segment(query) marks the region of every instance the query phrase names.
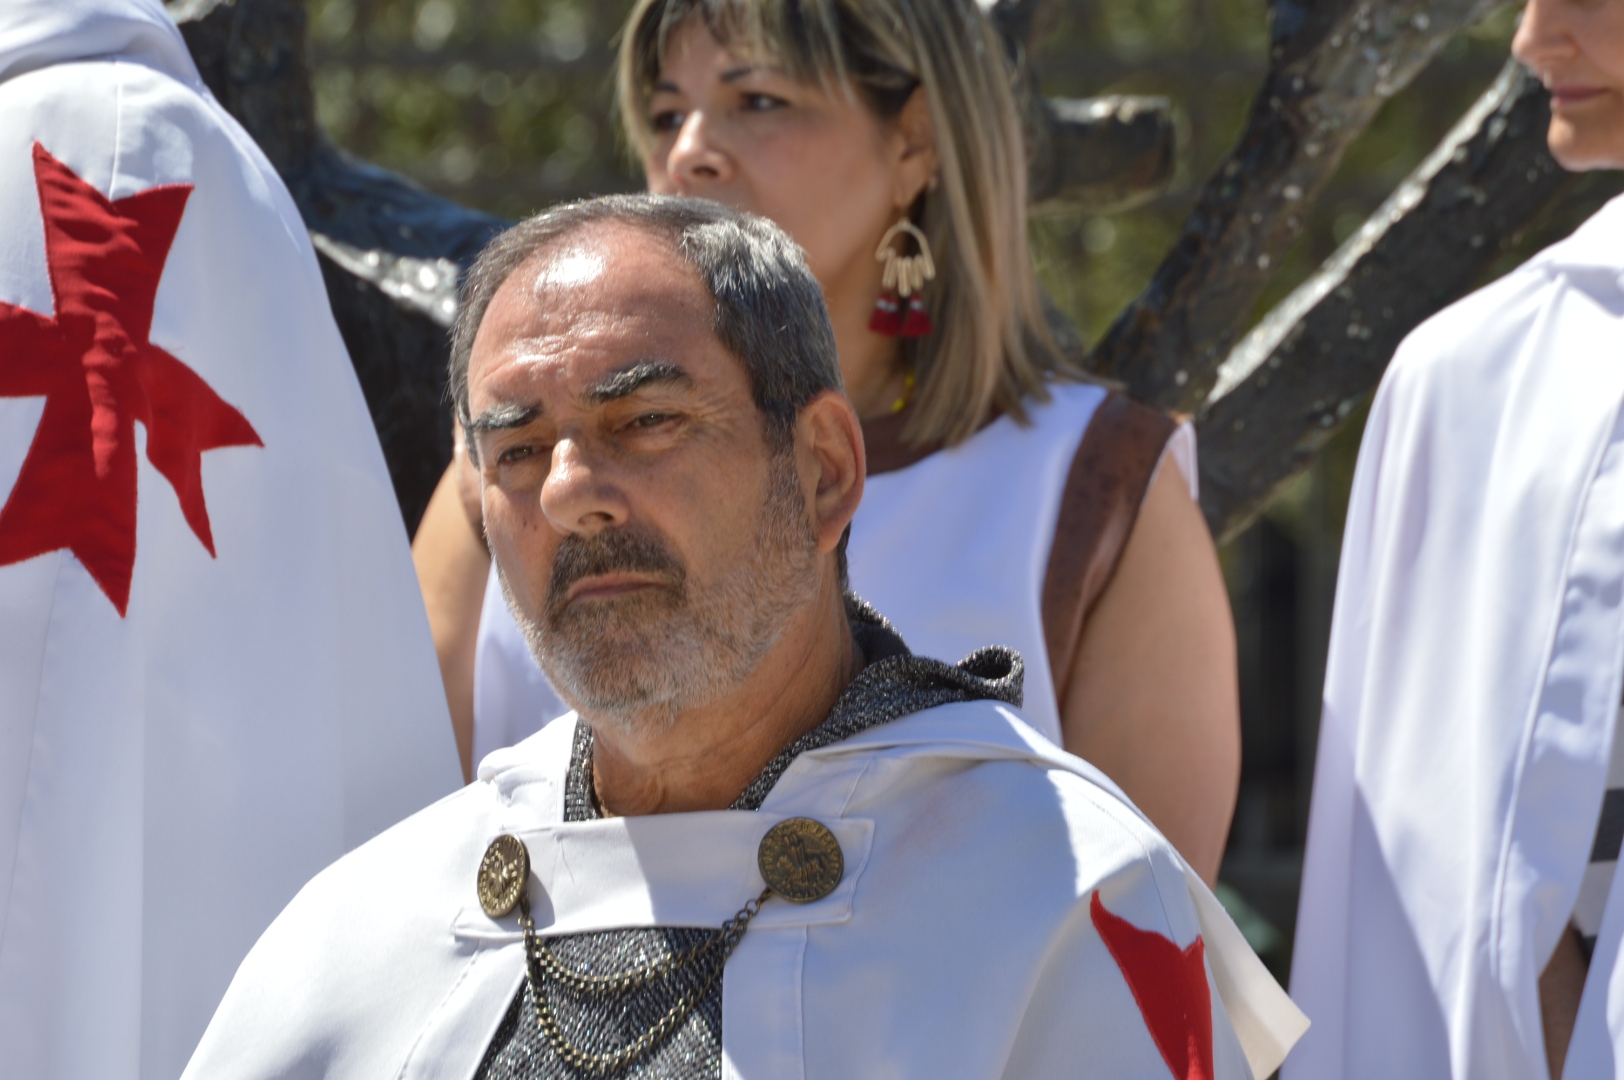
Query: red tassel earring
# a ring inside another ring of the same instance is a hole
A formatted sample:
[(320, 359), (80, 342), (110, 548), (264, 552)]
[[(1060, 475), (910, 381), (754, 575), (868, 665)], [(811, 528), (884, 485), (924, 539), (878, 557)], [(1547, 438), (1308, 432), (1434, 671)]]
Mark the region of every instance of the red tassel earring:
[[(922, 288), (926, 282), (934, 279), (936, 272), (927, 239), (923, 233), (904, 216), (886, 232), (876, 253), (876, 260), (884, 263), (883, 291), (876, 302), (869, 326), (873, 332), (889, 336), (920, 337), (932, 333), (933, 325), (922, 299)], [(919, 252), (912, 256), (898, 255), (892, 244), (901, 232), (913, 237)]]
[(876, 301), (869, 325), (870, 331), (887, 336), (901, 336), (903, 325), (903, 317), (899, 307), (898, 296), (892, 291), (886, 291), (881, 294)]

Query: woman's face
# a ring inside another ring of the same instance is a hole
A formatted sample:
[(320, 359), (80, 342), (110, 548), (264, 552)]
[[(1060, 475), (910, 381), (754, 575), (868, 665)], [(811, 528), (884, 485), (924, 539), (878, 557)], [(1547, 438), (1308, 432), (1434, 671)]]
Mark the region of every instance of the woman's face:
[(880, 120), (858, 99), (794, 81), (769, 64), (742, 59), (717, 42), (700, 19), (691, 17), (672, 36), (649, 108), (655, 142), (645, 160), (647, 184), (652, 192), (704, 197), (769, 218), (787, 231), (806, 251), (810, 268), (829, 295), (865, 290), (877, 296), (883, 267), (873, 257), (880, 237), (924, 187), (934, 166), (934, 151), (920, 155), (906, 135), (912, 104), (899, 124)]
[(1552, 117), (1548, 137), (1553, 156), (1569, 170), (1624, 168), (1624, 0), (1529, 0), (1513, 44), (1513, 53), (1551, 92)]

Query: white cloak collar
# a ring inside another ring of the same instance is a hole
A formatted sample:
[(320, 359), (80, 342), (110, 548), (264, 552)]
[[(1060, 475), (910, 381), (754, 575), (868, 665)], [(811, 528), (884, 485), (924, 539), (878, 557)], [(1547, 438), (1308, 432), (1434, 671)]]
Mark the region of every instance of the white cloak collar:
[[(837, 891), (807, 906), (768, 902), (729, 961), (723, 987), (723, 1078), (856, 1076), (894, 1067), (895, 1076), (1046, 1078), (1056, 1067), (1029, 1058), (1045, 1050), (1092, 1059), (1079, 1075), (1151, 1075), (1164, 1068), (1117, 967), (1088, 928), (1089, 896), (1095, 889), (1114, 912), (1157, 930), (1183, 950), (1202, 935), (1213, 997), (1218, 1078), (1269, 1075), (1306, 1025), (1210, 894), (1171, 849), (1096, 770), (1047, 743), (1006, 707), (979, 700), (924, 710), (798, 757), (759, 809), (582, 822), (560, 820), (575, 718), (563, 717), (523, 743), (486, 758), (479, 782), (352, 853), (312, 882), (247, 958), (187, 1073), (201, 1080), (382, 1076), (411, 1080), (468, 1080), (514, 997), (525, 970), (515, 916), (491, 921), (477, 905), (472, 882), (486, 845), (503, 832), (520, 835), (532, 855), (531, 902), (542, 934), (662, 924), (719, 925), (763, 889), (754, 858), (762, 834), (784, 817), (812, 816), (836, 832), (848, 869)], [(975, 880), (974, 933), (952, 898)], [(1035, 980), (1055, 978), (1069, 988), (1037, 994)], [(943, 1016), (962, 1014), (969, 1027), (943, 1032)], [(998, 814), (976, 813), (974, 801), (984, 797)]]
[[(569, 713), (522, 743), (490, 754), (479, 768), (479, 780), (491, 783), (515, 811), (491, 826), (485, 844), (506, 830), (525, 840), (553, 921), (536, 912), (537, 926), (547, 935), (627, 926), (719, 925), (762, 887), (753, 855), (763, 833), (779, 820), (799, 816), (815, 817), (833, 829), (847, 858), (847, 874), (833, 894), (809, 905), (768, 905), (752, 926), (807, 926), (844, 921), (873, 843), (873, 822), (840, 816), (859, 778), (880, 759), (928, 758), (1031, 762), (1081, 775), (1151, 825), (1112, 781), (1093, 766), (1053, 745), (1010, 709), (982, 701), (927, 709), (798, 756), (773, 788), (758, 812), (727, 811), (578, 822), (562, 821), (563, 791), (577, 717)], [(1277, 984), (1198, 874), (1179, 860), (1196, 911), (1214, 979), (1256, 1077), (1272, 1075), (1309, 1023)], [(496, 927), (473, 902), (460, 912), (452, 932), (473, 940), (518, 940), (516, 926)]]

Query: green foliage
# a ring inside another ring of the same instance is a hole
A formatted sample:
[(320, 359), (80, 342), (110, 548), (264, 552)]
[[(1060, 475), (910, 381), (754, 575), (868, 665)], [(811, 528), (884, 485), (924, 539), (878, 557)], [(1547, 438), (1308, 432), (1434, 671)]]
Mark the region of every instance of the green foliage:
[(589, 4), (578, 0), (310, 0), (311, 55), (318, 119), (340, 146), (466, 204), (516, 218), (562, 199), (593, 193), (635, 189), (640, 178), (625, 159), (612, 114), (612, 37), (629, 6), (628, 0)]

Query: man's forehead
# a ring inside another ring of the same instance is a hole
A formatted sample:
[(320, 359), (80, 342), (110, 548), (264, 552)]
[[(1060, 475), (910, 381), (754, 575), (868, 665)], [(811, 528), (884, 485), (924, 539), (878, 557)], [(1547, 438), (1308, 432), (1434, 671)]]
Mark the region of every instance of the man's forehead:
[[(662, 331), (688, 336), (710, 327), (713, 304), (696, 270), (664, 240), (639, 229), (598, 227), (578, 232), (552, 244), (515, 270), (492, 297), (475, 340), (475, 353), (505, 350), (520, 339), (599, 338), (615, 333), (662, 336)], [(568, 344), (555, 340), (550, 347)]]
[(470, 366), (470, 392), (473, 399), (516, 401), (546, 391), (537, 381), (579, 397), (608, 375), (636, 364), (673, 363), (703, 380), (705, 354), (725, 353), (712, 328), (713, 303), (696, 270), (664, 239), (630, 227), (595, 226), (557, 241), (515, 271), (493, 297), (477, 337)]
[(589, 225), (551, 243), (531, 257), (502, 287), (528, 292), (530, 300), (542, 307), (584, 299), (609, 303), (655, 299), (709, 311), (713, 303), (695, 267), (676, 250), (669, 238), (622, 222), (603, 222)]

